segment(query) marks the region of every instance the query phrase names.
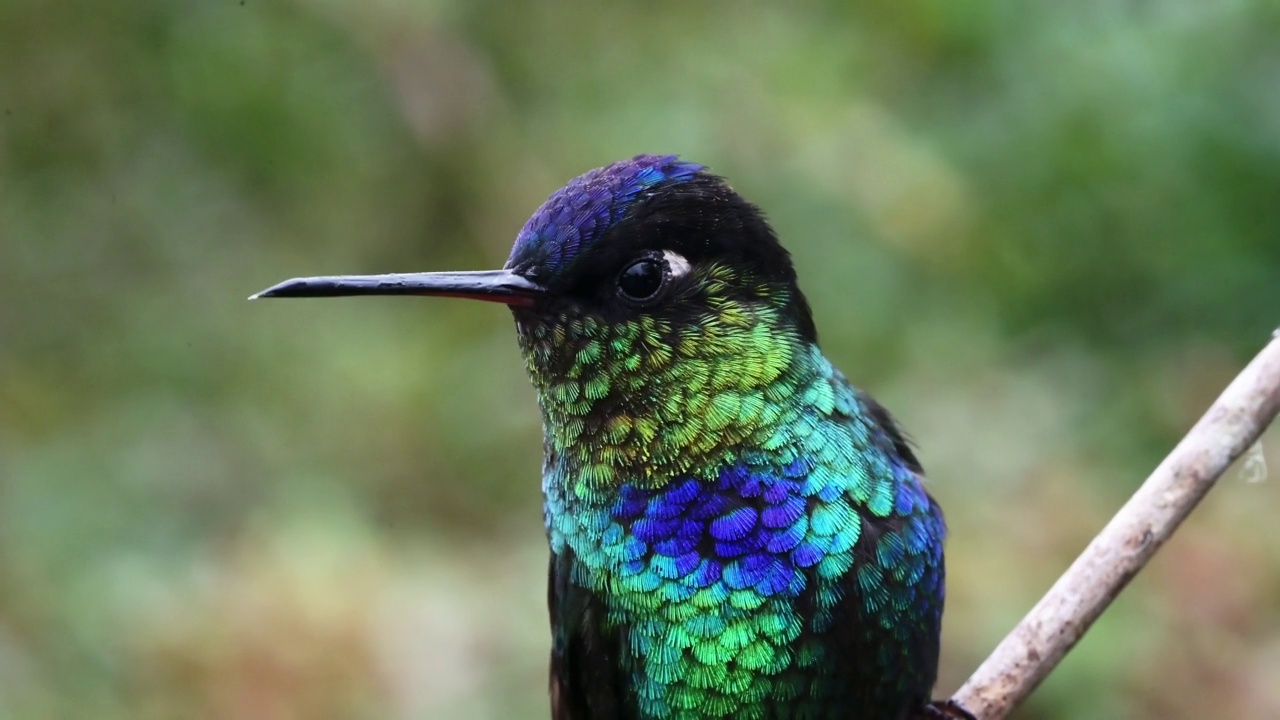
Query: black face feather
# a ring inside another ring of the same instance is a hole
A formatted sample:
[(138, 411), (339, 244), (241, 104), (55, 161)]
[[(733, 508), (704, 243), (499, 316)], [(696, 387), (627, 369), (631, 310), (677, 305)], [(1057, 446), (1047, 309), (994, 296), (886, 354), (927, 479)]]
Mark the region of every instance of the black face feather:
[[(607, 321), (621, 321), (639, 312), (677, 311), (670, 317), (678, 321), (695, 322), (709, 311), (696, 283), (697, 272), (670, 279), (658, 296), (639, 302), (621, 285), (624, 273), (644, 261), (662, 262), (664, 253), (673, 252), (694, 268), (715, 264), (731, 269), (735, 280), (728, 289), (729, 298), (749, 302), (769, 302), (781, 297), (802, 338), (816, 343), (817, 335), (808, 303), (798, 288), (791, 259), (759, 209), (741, 197), (719, 177), (700, 171), (688, 180), (664, 182), (629, 204), (625, 214), (564, 265), (547, 263), (548, 254), (530, 253), (511, 269), (547, 287), (548, 300), (525, 312), (555, 316), (569, 309), (574, 316), (587, 309)], [(683, 307), (671, 307), (677, 299), (685, 301)]]

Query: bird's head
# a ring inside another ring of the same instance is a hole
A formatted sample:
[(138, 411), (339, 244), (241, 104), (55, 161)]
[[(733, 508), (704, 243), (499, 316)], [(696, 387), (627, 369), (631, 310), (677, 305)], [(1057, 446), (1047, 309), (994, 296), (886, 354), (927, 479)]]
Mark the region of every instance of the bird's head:
[(590, 171), (554, 193), (521, 229), (504, 269), (492, 271), (299, 278), (271, 287), (254, 297), (298, 297), (387, 294), (462, 297), (501, 302), (513, 308), (523, 352), (545, 416), (549, 452), (566, 457), (593, 481), (607, 482), (621, 475), (665, 477), (714, 464), (727, 448), (767, 432), (774, 406), (803, 382), (796, 370), (814, 350), (816, 333), (807, 303), (798, 289), (791, 260), (759, 210), (704, 167), (669, 156), (643, 155)]

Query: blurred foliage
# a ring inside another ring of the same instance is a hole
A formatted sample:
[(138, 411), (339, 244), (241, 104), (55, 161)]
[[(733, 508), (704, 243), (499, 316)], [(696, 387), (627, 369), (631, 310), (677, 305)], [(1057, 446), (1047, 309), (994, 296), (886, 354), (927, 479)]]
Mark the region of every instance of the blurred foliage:
[[(712, 166), (768, 211), (795, 256), (829, 353), (911, 428), (953, 529), (942, 693), (952, 690), (1049, 584), (1280, 320), (1280, 3), (1270, 0), (1025, 3), (925, 0), (847, 4), (500, 2), (410, 0), (4, 0), (0, 15), (0, 718), (177, 718), (547, 718), (538, 418), (504, 311), (455, 301), (349, 300), (247, 304), (244, 296), (284, 277), (317, 273), (497, 267), (527, 214), (574, 174), (637, 152), (677, 152)], [(1231, 475), (1020, 713), (1022, 719), (1280, 717), (1280, 488)]]

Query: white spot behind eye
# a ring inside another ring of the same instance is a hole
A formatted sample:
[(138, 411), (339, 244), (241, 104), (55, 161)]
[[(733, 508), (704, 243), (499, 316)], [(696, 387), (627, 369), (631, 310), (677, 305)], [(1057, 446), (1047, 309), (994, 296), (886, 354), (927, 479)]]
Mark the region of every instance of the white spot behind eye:
[(679, 278), (687, 274), (691, 268), (690, 263), (682, 256), (670, 250), (663, 250), (664, 258), (668, 266), (671, 278)]

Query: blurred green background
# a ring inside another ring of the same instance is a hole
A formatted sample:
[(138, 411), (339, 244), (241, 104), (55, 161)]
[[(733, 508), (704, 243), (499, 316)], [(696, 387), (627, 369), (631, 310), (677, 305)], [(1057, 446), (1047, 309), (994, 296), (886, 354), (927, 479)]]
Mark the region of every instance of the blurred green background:
[[(674, 152), (710, 165), (766, 209), (793, 253), (830, 356), (897, 413), (915, 437), (953, 531), (941, 694), (952, 691), (1052, 581), (1280, 322), (1280, 2), (1268, 0), (1024, 3), (940, 0), (846, 4), (510, 3), (415, 0), (2, 0), (0, 21), (0, 718), (546, 719), (545, 553), (538, 486), (540, 426), (505, 311), (464, 302), (381, 299), (246, 303), (246, 295), (295, 274), (499, 267), (521, 223), (550, 192), (583, 170), (640, 152)], [(1236, 469), (1019, 714), (1020, 718), (1280, 718), (1280, 481), (1254, 482)], [(1276, 433), (1263, 445), (1280, 462)]]

